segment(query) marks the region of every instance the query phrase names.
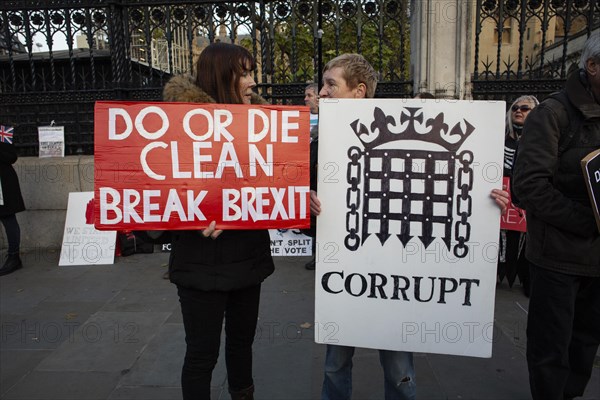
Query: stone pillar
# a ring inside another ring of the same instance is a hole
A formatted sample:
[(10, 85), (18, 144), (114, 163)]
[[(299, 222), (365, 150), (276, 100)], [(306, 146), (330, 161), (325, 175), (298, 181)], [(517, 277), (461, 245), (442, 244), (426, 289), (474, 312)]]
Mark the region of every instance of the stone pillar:
[(440, 98), (451, 98), (464, 99), (470, 97), (471, 55), (475, 1), (449, 0), (411, 0), (411, 70), (414, 81), (415, 93), (421, 91), (427, 91)]

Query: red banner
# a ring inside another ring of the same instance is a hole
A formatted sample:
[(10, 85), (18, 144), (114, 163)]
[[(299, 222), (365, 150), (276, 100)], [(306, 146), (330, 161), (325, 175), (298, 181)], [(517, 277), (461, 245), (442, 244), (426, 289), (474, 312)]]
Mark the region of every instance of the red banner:
[(509, 197), (510, 201), (506, 214), (501, 216), (501, 222), (500, 227), (501, 229), (517, 231), (526, 232), (526, 214), (524, 210), (514, 205), (512, 201), (512, 197), (510, 191), (510, 178), (506, 177), (503, 177), (503, 185), (509, 193)]
[(95, 106), (95, 222), (95, 228), (102, 230), (168, 230), (205, 228), (214, 219), (218, 229), (300, 228), (309, 226), (309, 108), (302, 106), (241, 105), (168, 103), (97, 102)]

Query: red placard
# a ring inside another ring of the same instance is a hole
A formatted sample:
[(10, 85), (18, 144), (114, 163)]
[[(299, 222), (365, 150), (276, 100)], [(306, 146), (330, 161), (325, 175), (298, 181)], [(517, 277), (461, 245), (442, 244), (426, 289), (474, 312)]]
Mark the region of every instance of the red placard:
[(506, 213), (501, 216), (501, 222), (500, 227), (501, 229), (518, 231), (522, 232), (526, 232), (526, 215), (525, 210), (518, 207), (513, 204), (511, 195), (510, 190), (510, 178), (506, 177), (503, 177), (503, 184), (506, 189), (505, 190), (509, 192), (509, 197), (510, 201), (509, 206)]
[(178, 103), (97, 102), (95, 106), (95, 219), (95, 228), (103, 230), (172, 230), (205, 228), (212, 220), (216, 221), (218, 229), (301, 228), (310, 226), (309, 191), (309, 108), (302, 106), (238, 105)]

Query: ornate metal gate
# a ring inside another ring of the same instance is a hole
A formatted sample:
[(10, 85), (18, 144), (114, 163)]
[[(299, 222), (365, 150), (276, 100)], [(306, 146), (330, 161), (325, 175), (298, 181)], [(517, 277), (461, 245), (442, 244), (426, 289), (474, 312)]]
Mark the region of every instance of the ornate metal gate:
[(4, 0), (0, 6), (0, 123), (15, 126), (15, 142), (22, 155), (37, 155), (37, 126), (54, 123), (65, 126), (66, 154), (93, 154), (93, 105), (96, 100), (160, 100), (162, 87), (171, 75), (192, 71), (195, 58), (204, 47), (215, 41), (235, 42), (249, 48), (259, 62), (255, 77), (261, 94), (273, 102), (301, 104), (306, 83), (317, 80), (321, 55), (324, 62), (343, 52), (362, 52), (380, 73), (379, 97), (404, 97), (412, 92), (408, 70), (409, 42), (409, 13), (407, 1), (383, 0), (284, 0), (236, 1), (134, 0), (52, 0)]

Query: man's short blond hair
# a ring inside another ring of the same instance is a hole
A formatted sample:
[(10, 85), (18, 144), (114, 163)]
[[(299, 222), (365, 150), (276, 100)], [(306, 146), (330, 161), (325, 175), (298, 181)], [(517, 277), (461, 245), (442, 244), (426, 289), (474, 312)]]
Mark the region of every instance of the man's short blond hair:
[(324, 72), (337, 67), (340, 67), (343, 71), (342, 76), (350, 89), (354, 89), (361, 83), (365, 84), (366, 88), (366, 98), (374, 98), (378, 80), (378, 74), (365, 58), (361, 54), (345, 53), (329, 61), (324, 68)]

